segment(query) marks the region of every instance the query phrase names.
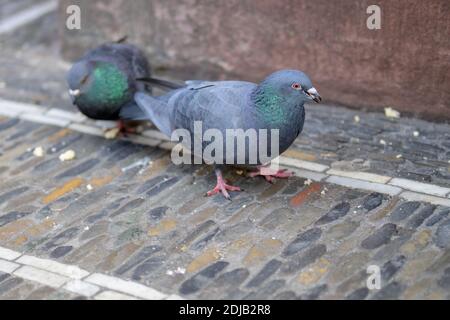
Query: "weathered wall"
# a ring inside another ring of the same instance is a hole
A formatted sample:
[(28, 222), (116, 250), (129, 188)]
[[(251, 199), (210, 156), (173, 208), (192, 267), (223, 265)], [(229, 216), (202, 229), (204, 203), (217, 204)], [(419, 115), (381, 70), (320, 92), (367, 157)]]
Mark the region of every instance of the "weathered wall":
[(366, 28), (366, 8), (375, 2), (366, 0), (329, 1), (325, 0), (234, 0), (221, 1), (203, 0), (114, 0), (84, 1), (62, 0), (60, 12), (62, 27), (66, 18), (65, 7), (70, 4), (80, 4), (82, 11), (82, 29), (78, 31), (69, 31), (61, 27), (64, 57), (74, 59), (85, 49), (106, 40), (116, 39), (125, 34), (129, 35), (130, 40), (145, 47), (153, 64), (171, 76), (187, 78), (229, 79), (234, 78), (258, 81), (272, 71), (283, 68), (294, 68), (303, 70), (310, 75), (325, 100), (359, 108), (370, 108), (381, 109), (389, 105), (406, 113), (437, 119), (450, 119), (450, 0), (379, 0), (375, 1), (382, 9), (382, 29), (374, 31)]

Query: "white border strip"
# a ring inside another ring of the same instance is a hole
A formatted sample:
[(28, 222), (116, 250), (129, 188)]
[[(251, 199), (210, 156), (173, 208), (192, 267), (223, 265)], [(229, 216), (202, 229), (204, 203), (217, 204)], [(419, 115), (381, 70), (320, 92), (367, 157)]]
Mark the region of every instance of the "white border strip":
[(0, 35), (11, 32), (17, 29), (35, 21), (45, 15), (58, 9), (58, 1), (52, 0), (39, 4), (35, 5), (16, 14), (0, 22)]
[[(416, 181), (385, 176), (368, 172), (346, 171), (332, 169), (324, 164), (280, 156), (280, 164), (293, 169), (297, 176), (316, 181), (323, 181), (351, 188), (360, 189), (392, 195), (398, 195), (405, 199), (423, 201), (450, 207), (450, 189), (437, 185), (421, 183)], [(104, 136), (104, 127), (101, 122), (89, 120), (78, 113), (66, 111), (62, 112), (39, 106), (0, 99), (0, 116), (16, 117), (29, 121), (67, 128), (75, 131), (98, 136)], [(120, 139), (130, 141), (134, 143), (170, 150), (176, 145), (156, 130), (148, 130), (142, 135), (129, 135), (125, 138), (121, 137)]]
[(4, 247), (0, 247), (0, 271), (21, 278), (54, 288), (61, 289), (80, 295), (97, 299), (119, 300), (122, 299), (142, 299), (149, 300), (184, 299), (180, 296), (166, 294), (142, 284), (99, 273), (91, 273), (76, 266), (64, 264), (59, 262), (48, 259), (44, 259), (28, 255), (24, 255), (20, 253)]

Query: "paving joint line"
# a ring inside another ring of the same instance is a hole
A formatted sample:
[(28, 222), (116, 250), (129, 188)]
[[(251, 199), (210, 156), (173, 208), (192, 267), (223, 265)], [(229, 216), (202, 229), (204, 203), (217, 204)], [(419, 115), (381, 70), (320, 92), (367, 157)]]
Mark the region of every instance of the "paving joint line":
[[(450, 188), (395, 177), (385, 176), (369, 172), (347, 171), (334, 169), (327, 165), (315, 162), (296, 159), (291, 157), (279, 156), (279, 164), (293, 169), (297, 176), (319, 182), (324, 181), (350, 188), (366, 190), (400, 197), (411, 201), (417, 200), (450, 207)], [(112, 126), (114, 122), (102, 121), (93, 121), (77, 113), (29, 104), (6, 100), (0, 98), (0, 116), (5, 116), (11, 118), (19, 118), (23, 120), (67, 128), (82, 133), (99, 136), (103, 136), (103, 130)], [(147, 130), (142, 134), (119, 138), (123, 140), (171, 151), (175, 144), (166, 138), (157, 130)], [(19, 108), (18, 112), (13, 111), (12, 108)]]
[[(127, 298), (153, 300), (184, 299), (176, 294), (166, 294), (152, 288), (139, 283), (100, 273), (91, 273), (77, 266), (64, 264), (53, 260), (40, 258), (22, 253), (0, 246), (0, 271), (26, 280), (38, 283), (57, 289), (96, 299), (123, 299)], [(73, 270), (78, 270), (80, 274), (73, 274)]]

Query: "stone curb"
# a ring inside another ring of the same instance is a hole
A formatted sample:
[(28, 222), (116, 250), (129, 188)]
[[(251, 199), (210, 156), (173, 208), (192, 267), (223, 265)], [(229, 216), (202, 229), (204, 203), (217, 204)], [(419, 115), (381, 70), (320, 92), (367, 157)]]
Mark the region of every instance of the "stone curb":
[(59, 262), (27, 255), (0, 246), (0, 272), (5, 273), (57, 289), (62, 289), (83, 296), (99, 300), (115, 300), (134, 299), (157, 300), (179, 300), (184, 298), (177, 295), (173, 295), (165, 294), (157, 290), (135, 282), (121, 279), (116, 277), (98, 273), (91, 273), (76, 266), (64, 264)]

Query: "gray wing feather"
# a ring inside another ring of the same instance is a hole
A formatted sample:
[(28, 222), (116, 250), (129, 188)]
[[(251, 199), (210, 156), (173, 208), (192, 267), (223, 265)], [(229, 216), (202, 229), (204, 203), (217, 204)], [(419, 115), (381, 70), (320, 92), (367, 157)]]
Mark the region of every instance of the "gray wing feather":
[(161, 101), (147, 94), (141, 92), (135, 93), (135, 100), (137, 104), (140, 108), (148, 117), (158, 129), (169, 137), (170, 137), (174, 128), (173, 127), (170, 121), (170, 109), (168, 105), (163, 101)]
[(191, 85), (174, 95), (169, 99), (168, 103), (174, 107), (174, 112), (173, 119), (176, 127), (189, 129), (193, 128), (193, 121), (202, 121), (204, 130), (211, 128), (222, 130), (237, 128), (243, 128), (242, 117), (243, 108), (249, 104), (249, 96), (251, 92), (256, 85), (248, 82), (232, 81), (208, 82), (204, 81), (193, 86)]

